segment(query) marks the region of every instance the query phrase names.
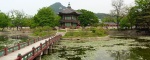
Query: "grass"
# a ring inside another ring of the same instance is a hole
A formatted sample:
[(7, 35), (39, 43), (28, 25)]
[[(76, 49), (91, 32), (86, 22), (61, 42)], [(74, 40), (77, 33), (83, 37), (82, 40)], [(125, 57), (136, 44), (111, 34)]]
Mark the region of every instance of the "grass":
[(51, 27), (49, 27), (45, 26), (47, 27), (42, 27), (34, 28), (33, 30), (33, 34), (31, 35), (35, 36), (39, 36), (41, 37), (46, 36), (53, 35), (57, 32), (54, 30), (53, 31)]
[(79, 30), (75, 30), (77, 31), (72, 30), (68, 31), (65, 35), (64, 37), (67, 38), (82, 37), (97, 37), (106, 36), (107, 35), (107, 31), (101, 28), (89, 28), (91, 29)]
[(66, 30), (58, 30), (58, 32), (66, 32)]

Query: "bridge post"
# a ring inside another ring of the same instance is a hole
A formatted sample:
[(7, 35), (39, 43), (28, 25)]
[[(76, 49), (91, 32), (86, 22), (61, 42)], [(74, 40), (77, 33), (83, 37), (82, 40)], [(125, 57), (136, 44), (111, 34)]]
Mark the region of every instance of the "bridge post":
[(45, 49), (43, 52), (44, 55), (47, 55), (48, 53), (48, 49)]
[(18, 50), (20, 50), (20, 43), (18, 43)]
[(34, 44), (36, 41), (36, 39), (34, 39)]
[(48, 53), (51, 54), (52, 52), (52, 45), (50, 45), (49, 48)]
[(8, 47), (6, 47), (4, 48), (5, 54), (3, 55), (7, 55), (8, 53), (7, 49), (8, 51)]
[(34, 59), (35, 60), (41, 60), (41, 54)]
[(33, 47), (32, 49), (33, 57), (35, 54), (35, 47)]
[(47, 47), (47, 41), (45, 39), (45, 43)]
[(22, 55), (19, 53), (16, 60), (22, 60)]
[(42, 50), (42, 43), (40, 43), (40, 50)]
[(49, 46), (50, 44), (50, 39), (49, 37), (48, 44)]
[(27, 44), (28, 42), (28, 46), (29, 46), (29, 42), (30, 43), (28, 38)]

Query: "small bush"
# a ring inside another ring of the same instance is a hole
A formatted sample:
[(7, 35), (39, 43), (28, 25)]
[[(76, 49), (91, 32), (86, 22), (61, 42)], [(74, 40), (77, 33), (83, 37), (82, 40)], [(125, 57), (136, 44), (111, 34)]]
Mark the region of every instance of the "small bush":
[(65, 36), (63, 37), (98, 37), (107, 35), (107, 30), (104, 29), (100, 27), (98, 28), (93, 28), (87, 29), (80, 31), (71, 31), (67, 32)]
[(52, 29), (52, 28), (48, 26), (43, 26), (45, 27), (38, 27), (33, 29), (33, 35), (36, 36), (44, 36), (51, 35), (55, 33)]
[(8, 40), (8, 36), (6, 35), (1, 35), (0, 37), (0, 41), (7, 41)]

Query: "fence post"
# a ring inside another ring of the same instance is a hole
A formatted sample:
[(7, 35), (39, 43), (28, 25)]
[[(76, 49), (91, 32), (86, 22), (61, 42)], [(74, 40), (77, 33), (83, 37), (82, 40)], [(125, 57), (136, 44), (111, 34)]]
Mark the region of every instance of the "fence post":
[(20, 43), (18, 43), (18, 50), (20, 50)]
[(50, 44), (50, 39), (49, 37), (48, 43)]
[(8, 51), (8, 47), (5, 46), (4, 50), (5, 52), (4, 56), (5, 55), (9, 54), (8, 53), (7, 49)]
[(38, 42), (40, 40), (38, 35)]
[(45, 43), (47, 47), (47, 41), (45, 39)]
[(40, 47), (42, 51), (42, 43), (40, 43)]
[(27, 42), (29, 47), (30, 44), (29, 40), (29, 38)]
[(34, 44), (36, 42), (34, 38)]
[(14, 47), (16, 46), (11, 47), (13, 48), (13, 51), (11, 52), (14, 52)]
[(35, 47), (33, 47), (32, 49), (33, 57), (35, 54)]
[(22, 55), (19, 53), (16, 60), (22, 60)]

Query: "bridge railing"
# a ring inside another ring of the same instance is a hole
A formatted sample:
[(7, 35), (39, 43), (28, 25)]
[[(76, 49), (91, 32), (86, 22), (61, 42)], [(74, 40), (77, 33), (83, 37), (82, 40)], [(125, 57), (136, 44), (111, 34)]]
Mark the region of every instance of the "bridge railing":
[(47, 41), (44, 41), (46, 42), (42, 44), (41, 42), (39, 46), (35, 48), (34, 46), (31, 51), (27, 52), (28, 53), (21, 55), (22, 54), (18, 54), (18, 56), (16, 60), (32, 60), (37, 56), (41, 54), (41, 52), (42, 52), (46, 49), (51, 45), (59, 40), (60, 40), (61, 36), (62, 35), (59, 35), (51, 38)]
[(20, 49), (30, 45), (39, 41), (45, 38), (49, 37), (51, 36), (45, 36), (47, 37), (43, 37), (39, 38), (39, 37), (36, 39), (28, 40), (27, 42), (19, 43), (18, 44), (13, 46), (14, 47), (6, 47), (1, 50), (0, 51), (0, 57), (4, 56), (15, 51), (20, 50)]

